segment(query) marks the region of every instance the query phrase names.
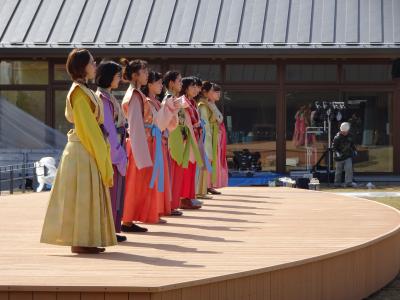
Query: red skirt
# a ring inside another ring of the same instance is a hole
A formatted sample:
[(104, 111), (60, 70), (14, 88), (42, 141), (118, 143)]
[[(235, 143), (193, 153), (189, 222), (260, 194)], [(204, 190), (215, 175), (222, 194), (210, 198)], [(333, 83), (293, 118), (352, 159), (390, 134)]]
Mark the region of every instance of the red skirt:
[[(126, 145), (126, 150), (128, 157), (128, 163), (126, 175), (126, 180), (124, 204), (123, 222), (128, 222), (139, 221), (145, 223), (158, 223), (160, 214), (160, 202), (157, 187), (157, 181), (153, 189), (150, 188), (150, 184), (153, 168), (149, 167), (143, 168), (139, 170), (136, 165), (132, 152), (130, 142), (128, 138)], [(154, 157), (153, 144), (152, 139), (148, 140), (151, 156)]]
[(183, 169), (183, 180), (182, 185), (181, 196), (182, 198), (195, 199), (196, 195), (195, 196), (196, 191), (195, 187), (196, 167), (196, 163), (193, 163), (189, 162), (188, 168)]
[(183, 179), (183, 175), (184, 169), (180, 166), (177, 164), (175, 160), (171, 159), (171, 192), (172, 196), (171, 203), (171, 209), (176, 209), (180, 207), (180, 201), (182, 189)]
[(164, 192), (158, 192), (157, 187), (157, 179), (153, 190), (156, 198), (159, 203), (159, 214), (162, 215), (170, 215), (171, 213), (171, 203), (172, 199), (171, 188), (171, 182), (169, 166), (169, 158), (168, 147), (163, 141), (163, 149), (164, 171)]

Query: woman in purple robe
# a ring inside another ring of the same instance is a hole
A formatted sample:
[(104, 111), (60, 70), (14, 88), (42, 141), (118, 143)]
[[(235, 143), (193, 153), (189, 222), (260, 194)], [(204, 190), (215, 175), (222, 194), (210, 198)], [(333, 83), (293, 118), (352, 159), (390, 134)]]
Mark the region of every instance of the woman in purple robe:
[[(110, 189), (112, 209), (116, 233), (120, 233), (121, 229), (121, 221), (123, 212), (124, 198), (124, 186), (125, 182), (124, 177), (126, 173), (127, 157), (125, 150), (125, 125), (126, 121), (121, 109), (120, 105), (110, 91), (117, 88), (121, 79), (122, 67), (117, 63), (110, 61), (103, 61), (98, 65), (95, 80), (98, 87), (96, 94), (102, 99), (104, 108), (104, 128), (107, 133), (110, 146), (110, 150), (114, 173), (114, 185)], [(126, 240), (126, 236), (116, 234), (118, 242), (122, 242)]]

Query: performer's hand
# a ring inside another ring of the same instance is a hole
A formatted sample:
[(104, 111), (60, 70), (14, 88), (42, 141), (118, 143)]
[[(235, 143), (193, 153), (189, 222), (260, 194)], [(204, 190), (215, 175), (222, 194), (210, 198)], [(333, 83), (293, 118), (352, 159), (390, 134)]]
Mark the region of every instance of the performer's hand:
[(189, 107), (189, 103), (185, 100), (183, 96), (180, 97), (176, 99), (180, 104), (180, 107), (178, 108), (187, 108)]
[(173, 105), (175, 109), (180, 109), (182, 106), (182, 101), (183, 101), (182, 97), (176, 98), (175, 96), (173, 100)]

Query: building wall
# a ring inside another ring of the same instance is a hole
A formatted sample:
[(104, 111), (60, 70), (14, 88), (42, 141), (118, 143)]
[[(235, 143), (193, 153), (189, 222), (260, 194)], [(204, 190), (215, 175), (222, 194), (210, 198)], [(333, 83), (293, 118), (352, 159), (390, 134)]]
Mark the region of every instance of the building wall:
[[(399, 173), (397, 158), (392, 155), (397, 152), (398, 120), (396, 116), (399, 100), (394, 101), (396, 86), (391, 77), (391, 60), (387, 58), (363, 59), (337, 59), (333, 57), (316, 59), (311, 58), (265, 59), (236, 58), (232, 59), (208, 59), (200, 58), (180, 59), (176, 58), (164, 59), (149, 59), (150, 68), (163, 72), (172, 69), (180, 70), (183, 75), (197, 75), (204, 79), (215, 81), (223, 86), (223, 95), (220, 104), (225, 113), (229, 139), (228, 151), (229, 157), (234, 157), (234, 151), (246, 149), (260, 152), (262, 170), (285, 171), (306, 167), (307, 159), (304, 138), (295, 137), (296, 129), (295, 114), (305, 108), (304, 116), (309, 119), (307, 108), (317, 101), (344, 101), (352, 103), (346, 112), (349, 116), (342, 116), (342, 120), (352, 119), (355, 136), (360, 145), (355, 171), (371, 173), (380, 172)], [(0, 61), (0, 95), (48, 125), (65, 133), (70, 126), (64, 119), (65, 98), (70, 82), (64, 66), (65, 58), (24, 59), (8, 58)], [(313, 165), (327, 148), (327, 137), (323, 134), (309, 137), (306, 142), (313, 145), (312, 153), (307, 157)], [(122, 84), (116, 95), (121, 99), (127, 86)], [(332, 123), (335, 129), (340, 122), (336, 121)]]

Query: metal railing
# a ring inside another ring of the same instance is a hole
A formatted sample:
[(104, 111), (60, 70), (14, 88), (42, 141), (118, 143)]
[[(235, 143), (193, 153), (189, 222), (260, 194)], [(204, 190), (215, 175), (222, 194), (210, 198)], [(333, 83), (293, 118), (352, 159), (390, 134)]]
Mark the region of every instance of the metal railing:
[(43, 167), (44, 171), (42, 172), (46, 173), (46, 167), (42, 166), (37, 162), (32, 162), (30, 163), (24, 163), (12, 165), (4, 166), (0, 166), (0, 194), (5, 191), (9, 191), (10, 194), (13, 194), (16, 189), (20, 189), (24, 194), (27, 188), (33, 189), (37, 182), (36, 169), (38, 167)]

